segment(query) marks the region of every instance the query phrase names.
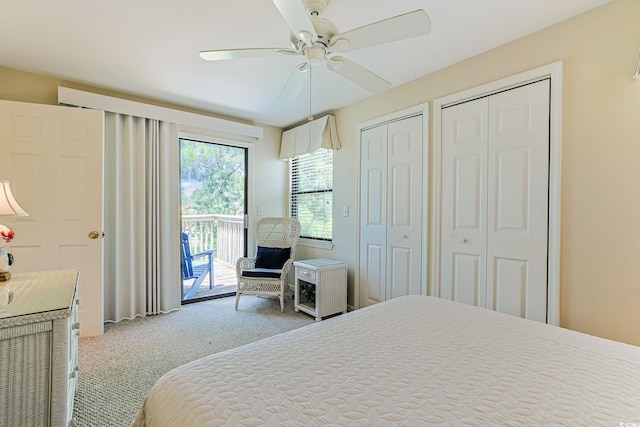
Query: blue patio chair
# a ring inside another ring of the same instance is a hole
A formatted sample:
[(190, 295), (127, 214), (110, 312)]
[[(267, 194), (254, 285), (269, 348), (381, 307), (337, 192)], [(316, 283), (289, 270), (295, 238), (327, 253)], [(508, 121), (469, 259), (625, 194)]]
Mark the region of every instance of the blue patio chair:
[[(195, 280), (182, 299), (188, 299), (193, 298), (196, 292), (208, 274), (210, 279), (208, 284), (211, 290), (215, 281), (213, 280), (214, 276), (213, 256), (217, 249), (210, 249), (195, 254), (191, 254), (189, 242), (189, 237), (186, 233), (182, 232), (182, 262), (183, 280), (195, 278)], [(207, 257), (207, 262), (202, 262), (196, 263), (194, 260)]]

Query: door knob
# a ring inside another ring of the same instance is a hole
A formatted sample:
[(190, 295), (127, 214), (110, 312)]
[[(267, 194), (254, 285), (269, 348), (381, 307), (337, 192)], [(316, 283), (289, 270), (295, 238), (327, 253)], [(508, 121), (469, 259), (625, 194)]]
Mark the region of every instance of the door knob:
[(469, 241), (465, 238), (461, 238), (460, 237), (459, 242), (463, 244), (468, 242)]
[(96, 239), (101, 236), (99, 232), (94, 230), (89, 233), (88, 236), (91, 239)]

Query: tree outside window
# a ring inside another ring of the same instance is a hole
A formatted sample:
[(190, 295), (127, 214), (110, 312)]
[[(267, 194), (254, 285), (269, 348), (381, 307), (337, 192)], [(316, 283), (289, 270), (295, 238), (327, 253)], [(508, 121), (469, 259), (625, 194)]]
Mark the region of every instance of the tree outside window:
[(323, 148), (309, 154), (304, 154), (293, 158), (290, 163), (291, 185), (291, 216), (297, 218), (301, 224), (301, 237), (306, 239), (332, 241), (332, 222), (333, 202), (332, 198), (333, 180), (333, 150)]

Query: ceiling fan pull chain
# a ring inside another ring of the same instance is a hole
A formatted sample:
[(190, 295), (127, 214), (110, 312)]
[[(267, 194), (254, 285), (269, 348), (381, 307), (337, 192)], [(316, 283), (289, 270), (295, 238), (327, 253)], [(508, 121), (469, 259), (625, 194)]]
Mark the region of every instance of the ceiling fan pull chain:
[(308, 121), (312, 121), (314, 119), (312, 115), (312, 74), (313, 66), (310, 66), (309, 69), (309, 110)]

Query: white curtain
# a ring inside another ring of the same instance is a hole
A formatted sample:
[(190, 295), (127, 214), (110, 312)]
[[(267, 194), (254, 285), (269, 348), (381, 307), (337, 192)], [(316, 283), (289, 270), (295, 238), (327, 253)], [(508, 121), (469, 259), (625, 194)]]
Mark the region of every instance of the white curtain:
[(179, 145), (177, 124), (107, 112), (106, 116), (104, 177), (105, 181), (105, 235), (104, 239), (105, 261), (104, 305), (105, 321), (116, 321), (179, 309), (181, 300), (180, 239), (180, 210)]

